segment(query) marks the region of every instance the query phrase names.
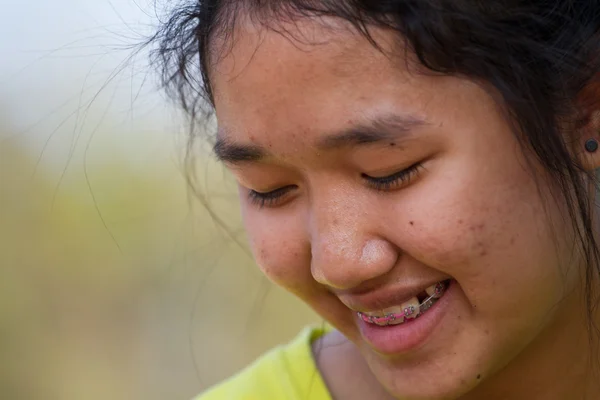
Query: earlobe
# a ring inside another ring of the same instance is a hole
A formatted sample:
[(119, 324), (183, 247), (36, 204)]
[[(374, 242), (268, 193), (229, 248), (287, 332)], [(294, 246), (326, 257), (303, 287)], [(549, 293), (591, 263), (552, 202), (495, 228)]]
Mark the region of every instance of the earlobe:
[(584, 127), (584, 131), (578, 146), (581, 149), (578, 151), (581, 165), (586, 171), (592, 171), (600, 168), (600, 112), (596, 111), (591, 114), (586, 127)]
[(581, 166), (587, 171), (591, 171), (600, 168), (600, 152), (599, 150), (600, 144), (597, 138), (588, 138), (583, 145), (584, 150), (580, 154), (580, 158)]

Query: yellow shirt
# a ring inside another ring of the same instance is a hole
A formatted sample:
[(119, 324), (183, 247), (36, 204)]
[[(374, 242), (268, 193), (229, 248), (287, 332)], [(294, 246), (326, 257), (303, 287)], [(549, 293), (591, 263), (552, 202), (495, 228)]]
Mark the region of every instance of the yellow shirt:
[(332, 400), (316, 366), (312, 353), (311, 346), (312, 342), (324, 334), (327, 330), (311, 328), (307, 328), (290, 343), (276, 348), (267, 353), (241, 372), (199, 396), (194, 400)]

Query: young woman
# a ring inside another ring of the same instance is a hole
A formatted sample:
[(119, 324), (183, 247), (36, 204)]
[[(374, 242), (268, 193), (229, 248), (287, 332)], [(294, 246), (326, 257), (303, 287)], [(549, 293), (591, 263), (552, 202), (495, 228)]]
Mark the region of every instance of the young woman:
[(592, 0), (349, 0), (191, 1), (175, 11), (156, 36), (165, 84), (195, 121), (215, 115), (218, 126), (214, 151), (237, 178), (245, 225), (258, 266), (272, 280), (306, 302), (334, 328), (326, 331), (308, 330), (289, 346), (275, 349), (240, 374), (200, 396), (202, 400), (239, 399), (546, 399), (600, 399), (598, 283), (599, 259), (595, 171), (600, 165), (600, 1)]

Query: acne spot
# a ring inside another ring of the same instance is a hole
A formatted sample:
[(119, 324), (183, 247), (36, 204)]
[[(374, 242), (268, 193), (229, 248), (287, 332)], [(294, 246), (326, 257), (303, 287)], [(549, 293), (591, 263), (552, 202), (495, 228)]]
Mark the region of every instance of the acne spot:
[(458, 222), (459, 225), (462, 225), (464, 223), (463, 219), (459, 219)]
[(482, 223), (480, 224), (470, 226), (470, 230), (472, 231), (476, 231), (480, 232), (484, 230), (485, 224)]
[(513, 236), (510, 241), (510, 244), (513, 245), (515, 244), (516, 240), (517, 239)]
[(487, 328), (484, 332), (486, 336), (489, 336), (490, 333), (488, 329)]
[(476, 243), (476, 248), (480, 257), (487, 255), (487, 250), (485, 245), (484, 242), (480, 241)]

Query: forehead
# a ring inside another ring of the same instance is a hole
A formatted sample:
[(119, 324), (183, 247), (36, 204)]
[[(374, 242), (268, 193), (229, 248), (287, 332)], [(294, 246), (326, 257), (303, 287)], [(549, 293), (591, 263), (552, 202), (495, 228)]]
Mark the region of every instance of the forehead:
[(398, 114), (423, 116), (433, 95), (441, 92), (444, 83), (418, 73), (418, 64), (407, 56), (400, 39), (391, 33), (373, 30), (373, 36), (382, 50), (378, 49), (363, 36), (340, 22), (330, 21), (326, 23), (305, 20), (287, 27), (286, 33), (250, 24), (239, 25), (230, 45), (214, 65), (210, 74), (220, 135), (226, 135), (228, 140), (255, 142), (268, 146), (283, 137), (289, 143), (316, 138), (319, 134), (341, 130), (375, 114)]
[(225, 77), (232, 82), (243, 75), (248, 79), (253, 77), (253, 72), (259, 71), (276, 73), (281, 72), (278, 67), (284, 64), (289, 68), (287, 72), (307, 74), (307, 78), (319, 76), (319, 72), (328, 72), (339, 77), (357, 76), (366, 67), (384, 69), (387, 65), (381, 62), (399, 51), (400, 41), (397, 36), (377, 29), (370, 30), (370, 34), (384, 52), (380, 51), (361, 34), (341, 19), (301, 19), (291, 23), (279, 22), (269, 25), (254, 23), (242, 19), (235, 25), (231, 34), (215, 39), (211, 47), (211, 60), (213, 64), (210, 73), (213, 86), (218, 86), (215, 81)]

